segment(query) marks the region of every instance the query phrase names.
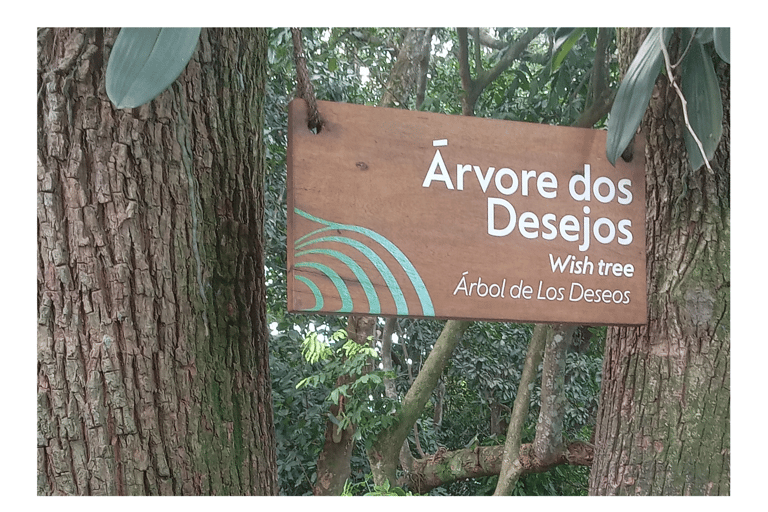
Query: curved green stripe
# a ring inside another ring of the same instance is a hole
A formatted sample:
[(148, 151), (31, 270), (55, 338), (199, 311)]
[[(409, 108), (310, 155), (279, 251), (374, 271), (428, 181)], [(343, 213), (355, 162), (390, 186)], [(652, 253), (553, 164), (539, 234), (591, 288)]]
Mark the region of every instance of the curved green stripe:
[(346, 285), (336, 271), (325, 265), (313, 262), (303, 262), (294, 264), (295, 267), (307, 267), (314, 268), (322, 272), (328, 276), (335, 286), (342, 301), (342, 306), (339, 310), (335, 311), (341, 313), (352, 312), (352, 300)]
[(369, 306), (369, 314), (378, 314), (381, 312), (379, 300), (376, 292), (369, 278), (358, 264), (350, 257), (336, 250), (324, 249), (311, 249), (295, 253), (296, 258), (306, 254), (323, 254), (337, 258), (348, 266), (352, 271), (360, 283), (366, 295)]
[(303, 276), (296, 276), (296, 279), (302, 282), (309, 287), (313, 294), (315, 299), (315, 306), (312, 308), (308, 308), (307, 311), (318, 311), (322, 308), (324, 303), (322, 295), (318, 287), (311, 281)]
[(359, 241), (344, 237), (321, 237), (295, 246), (296, 250), (311, 244), (322, 242), (335, 242), (349, 245), (360, 251), (365, 256), (369, 259), (382, 276), (393, 298), (396, 308), (397, 315), (408, 315), (408, 307), (401, 289), (394, 276), (380, 257), (371, 249)]
[(297, 242), (304, 238), (320, 232), (331, 229), (346, 229), (368, 237), (374, 240), (387, 250), (398, 262), (410, 280), (420, 300), (424, 316), (434, 316), (434, 308), (425, 285), (416, 270), (403, 252), (388, 240), (384, 237), (373, 231), (367, 228), (357, 226), (341, 224), (321, 219), (305, 212), (297, 208), (294, 208), (295, 213), (315, 222), (328, 226), (327, 228), (322, 228), (300, 238)]

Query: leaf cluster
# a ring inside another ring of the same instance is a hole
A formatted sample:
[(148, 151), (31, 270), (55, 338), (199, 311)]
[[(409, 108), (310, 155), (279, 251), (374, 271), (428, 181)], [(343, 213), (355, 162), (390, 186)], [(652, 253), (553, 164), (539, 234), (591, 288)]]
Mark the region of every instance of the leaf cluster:
[[(722, 135), (723, 108), (718, 78), (714, 68), (713, 59), (718, 58), (726, 62), (730, 60), (730, 30), (725, 28), (684, 29), (679, 30), (655, 27), (650, 31), (629, 67), (620, 85), (610, 114), (606, 152), (608, 160), (613, 164), (629, 145), (647, 109), (657, 77), (665, 73), (669, 82), (682, 81), (682, 97), (688, 130), (685, 136), (686, 147), (692, 169), (698, 169), (712, 158)], [(673, 34), (679, 39), (681, 55), (675, 64), (670, 63), (669, 47)], [(674, 76), (676, 68), (678, 77)]]
[(369, 345), (360, 344), (348, 338), (345, 330), (340, 329), (332, 333), (330, 343), (320, 339), (316, 332), (312, 332), (302, 341), (302, 355), (308, 364), (314, 365), (314, 372), (299, 381), (296, 385), (297, 390), (306, 387), (321, 388), (329, 390), (324, 402), (326, 406), (337, 405), (338, 414), (328, 413), (327, 418), (341, 430), (355, 426), (354, 440), (363, 439), (367, 442), (372, 442), (376, 433), (390, 425), (399, 403), (388, 399), (384, 394), (383, 385), (384, 379), (394, 377), (393, 373), (375, 369), (380, 358), (377, 350)]

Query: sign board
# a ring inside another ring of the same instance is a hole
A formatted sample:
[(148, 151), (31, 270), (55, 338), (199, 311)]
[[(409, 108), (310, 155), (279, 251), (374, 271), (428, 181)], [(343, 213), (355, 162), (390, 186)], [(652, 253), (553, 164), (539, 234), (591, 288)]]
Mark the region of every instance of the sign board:
[(507, 321), (597, 324), (643, 324), (646, 320), (645, 220), (644, 150), (639, 140), (630, 164), (620, 159), (614, 168), (605, 157), (606, 131), (465, 117), (319, 101), (319, 110), (325, 122), (319, 134), (307, 129), (307, 108), (304, 100), (294, 100), (289, 107), (288, 161), (288, 308), (290, 312), (357, 313), (361, 314)]

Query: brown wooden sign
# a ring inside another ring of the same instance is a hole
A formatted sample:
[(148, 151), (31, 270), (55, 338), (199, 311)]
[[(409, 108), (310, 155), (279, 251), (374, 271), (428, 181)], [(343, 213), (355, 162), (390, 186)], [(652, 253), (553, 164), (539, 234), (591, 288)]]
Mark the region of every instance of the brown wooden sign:
[(643, 324), (646, 320), (645, 214), (644, 152), (638, 140), (631, 163), (619, 161), (614, 168), (605, 158), (605, 131), (455, 116), (326, 102), (318, 102), (325, 124), (318, 134), (307, 129), (306, 102), (294, 99), (289, 108), (288, 171), (288, 311), (513, 321), (601, 324)]

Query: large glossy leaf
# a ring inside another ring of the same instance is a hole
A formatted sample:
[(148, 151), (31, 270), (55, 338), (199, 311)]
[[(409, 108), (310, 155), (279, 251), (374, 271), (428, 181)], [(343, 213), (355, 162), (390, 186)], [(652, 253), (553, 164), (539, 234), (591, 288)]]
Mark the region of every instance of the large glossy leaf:
[[(712, 58), (702, 43), (698, 39), (694, 39), (688, 52), (682, 61), (681, 78), (683, 95), (686, 99), (689, 122), (693, 130), (701, 142), (705, 152), (707, 160), (711, 160), (722, 135), (722, 127), (723, 109), (718, 77), (715, 72)], [(698, 169), (704, 162), (701, 151), (690, 133), (686, 130), (685, 139), (690, 161), (693, 169)]]
[(713, 37), (716, 50), (718, 54), (725, 62), (730, 63), (730, 28), (727, 27), (723, 28), (715, 28)]
[[(700, 40), (702, 44), (706, 44), (712, 42), (713, 40), (714, 29), (710, 27), (700, 27), (696, 29), (695, 37)], [(690, 31), (688, 34), (690, 35)]]
[(134, 108), (152, 100), (172, 84), (185, 68), (196, 47), (201, 28), (122, 28), (110, 53), (106, 76), (106, 89), (108, 97), (117, 108)]
[(609, 161), (615, 165), (616, 160), (626, 148), (634, 135), (648, 106), (655, 81), (660, 71), (663, 58), (661, 50), (661, 36), (663, 36), (664, 44), (668, 43), (672, 29), (653, 28), (644, 41), (626, 73), (620, 85), (610, 113), (606, 146), (606, 154)]

